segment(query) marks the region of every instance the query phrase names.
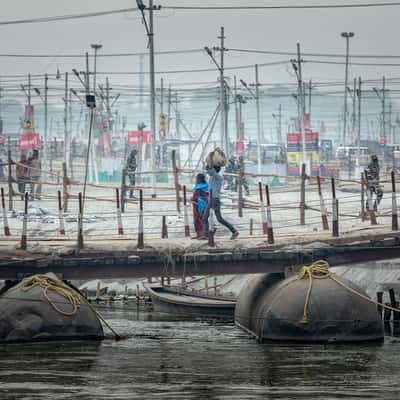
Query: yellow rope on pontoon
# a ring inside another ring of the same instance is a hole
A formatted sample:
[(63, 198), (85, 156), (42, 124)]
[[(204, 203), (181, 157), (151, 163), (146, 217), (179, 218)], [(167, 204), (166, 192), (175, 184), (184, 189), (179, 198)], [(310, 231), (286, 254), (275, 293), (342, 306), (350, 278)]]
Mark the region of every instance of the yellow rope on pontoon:
[[(59, 313), (66, 316), (72, 316), (77, 313), (81, 303), (81, 296), (77, 292), (60, 280), (46, 275), (35, 275), (23, 279), (13, 290), (21, 289), (24, 293), (38, 286), (43, 289), (43, 294), (53, 308)], [(67, 311), (59, 308), (49, 296), (49, 292), (53, 292), (67, 300), (72, 305), (72, 311)]]
[(331, 279), (344, 288), (350, 292), (365, 300), (374, 304), (390, 310), (396, 312), (400, 312), (400, 309), (378, 302), (372, 299), (349, 286), (334, 276), (329, 270), (329, 264), (324, 260), (319, 260), (308, 266), (303, 266), (300, 270), (298, 274), (298, 279), (300, 280), (307, 277), (309, 281), (309, 284), (303, 309), (303, 318), (298, 322), (303, 323), (309, 323), (308, 314), (308, 308), (311, 296), (313, 284), (313, 279)]

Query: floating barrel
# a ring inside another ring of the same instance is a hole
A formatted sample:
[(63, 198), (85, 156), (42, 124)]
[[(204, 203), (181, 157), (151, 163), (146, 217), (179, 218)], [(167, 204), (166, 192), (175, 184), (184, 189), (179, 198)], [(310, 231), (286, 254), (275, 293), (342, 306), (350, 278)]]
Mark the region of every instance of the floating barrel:
[(57, 278), (54, 274), (49, 273), (45, 275), (36, 275), (26, 278), (19, 283), (3, 290), (0, 296), (0, 343), (45, 341), (58, 340), (100, 340), (104, 338), (103, 328), (96, 314), (84, 298), (73, 288)]
[(383, 325), (375, 304), (367, 300), (368, 296), (359, 288), (352, 283), (331, 273), (324, 265), (322, 268), (313, 266), (303, 268), (299, 275), (285, 279), (283, 274), (264, 274), (251, 279), (243, 288), (236, 305), (235, 314), (235, 320), (236, 324), (254, 335), (260, 341), (311, 342), (349, 342), (382, 340), (384, 336)]

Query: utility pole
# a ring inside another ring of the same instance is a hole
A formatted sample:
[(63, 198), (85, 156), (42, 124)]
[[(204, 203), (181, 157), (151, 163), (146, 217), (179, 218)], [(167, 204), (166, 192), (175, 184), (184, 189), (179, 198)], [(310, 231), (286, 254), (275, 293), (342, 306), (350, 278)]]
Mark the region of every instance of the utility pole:
[(258, 66), (256, 63), (255, 68), (255, 74), (256, 84), (255, 82), (256, 90), (256, 96), (257, 118), (257, 159), (258, 174), (261, 174), (262, 169), (261, 150), (261, 125), (260, 104), (259, 85), (260, 87), (259, 78)]
[[(168, 92), (168, 110), (167, 108), (168, 118), (170, 122), (171, 111), (172, 93), (171, 89), (171, 85), (169, 83)], [(169, 136), (170, 130), (170, 123), (168, 123), (167, 129), (167, 133)]]
[(309, 92), (309, 99), (308, 97), (309, 102), (308, 109), (310, 122), (311, 124), (311, 118), (312, 102), (312, 81), (310, 78), (308, 86)]
[[(176, 105), (175, 112), (176, 110), (175, 115), (176, 122), (175, 120), (176, 131), (176, 135), (177, 139), (181, 140), (180, 123), (180, 117), (178, 103), (179, 102), (178, 97), (178, 92), (176, 92), (175, 95), (175, 103)], [(179, 153), (178, 155), (179, 159), (180, 159)]]
[(30, 107), (31, 103), (31, 75), (29, 72), (28, 77), (28, 104)]
[[(154, 172), (156, 169), (155, 155), (156, 133), (156, 124), (155, 117), (156, 119), (155, 98), (155, 77), (154, 54), (154, 15), (153, 0), (149, 0), (149, 31), (148, 35), (149, 39), (150, 61), (150, 95), (151, 127), (151, 149), (152, 171)], [(155, 190), (155, 175), (153, 172), (152, 177), (153, 189), (153, 193), (152, 197), (156, 197)]]
[(236, 132), (236, 140), (238, 143), (240, 135), (240, 130), (239, 111), (238, 103), (237, 84), (237, 78), (235, 74), (234, 79), (234, 96), (235, 112)]
[(353, 84), (352, 103), (352, 133), (353, 137), (352, 140), (354, 140), (354, 135), (356, 132), (356, 104), (357, 86), (357, 80), (355, 77), (353, 80)]
[(340, 35), (346, 39), (346, 54), (345, 73), (345, 77), (344, 98), (344, 106), (343, 127), (343, 146), (346, 146), (346, 142), (347, 122), (347, 98), (348, 76), (349, 54), (349, 39), (355, 36), (353, 32), (342, 32)]
[(301, 58), (300, 43), (297, 43), (297, 57), (298, 79), (298, 107), (300, 111), (299, 120), (299, 124), (302, 141), (302, 155), (303, 163), (307, 165), (306, 148), (306, 136), (304, 126), (304, 120), (305, 108), (302, 91), (303, 87), (302, 82), (302, 70), (301, 66), (302, 62), (303, 62)]
[(225, 38), (224, 33), (224, 27), (221, 27), (220, 36), (218, 37), (220, 40), (220, 47), (216, 49), (220, 51), (220, 96), (221, 112), (220, 116), (221, 132), (221, 146), (225, 151), (228, 156), (228, 144), (226, 140), (226, 116), (225, 118), (226, 110), (225, 90), (224, 71), (224, 53), (226, 50), (224, 46), (224, 42)]
[[(138, 8), (142, 14), (143, 20), (148, 38), (149, 56), (150, 78), (150, 117), (151, 139), (151, 151), (152, 171), (155, 172), (156, 170), (155, 147), (156, 143), (156, 108), (155, 99), (156, 95), (155, 90), (155, 78), (154, 45), (154, 10), (159, 10), (161, 7), (153, 5), (153, 0), (149, 0), (149, 7), (145, 6), (142, 0), (136, 0)], [(155, 185), (155, 173), (152, 173), (152, 197), (156, 198)], [(148, 26), (144, 13), (146, 9), (149, 11), (149, 22)]]
[(362, 81), (360, 76), (358, 79), (357, 100), (358, 98), (358, 116), (357, 120), (358, 124), (357, 131), (357, 167), (359, 166), (360, 162), (360, 153), (361, 133), (361, 103), (362, 89), (361, 91)]
[(68, 169), (69, 159), (69, 151), (68, 153), (69, 146), (68, 139), (69, 141), (68, 134), (68, 72), (65, 72), (65, 81), (64, 102), (64, 159), (66, 163)]
[(282, 131), (282, 106), (283, 105), (279, 104), (278, 115), (278, 141), (281, 145), (283, 144)]
[(47, 167), (48, 151), (48, 76), (46, 72), (44, 79), (44, 136), (43, 157), (45, 169)]
[(102, 45), (98, 44), (92, 44), (91, 46), (94, 50), (94, 64), (93, 83), (93, 92), (95, 96), (96, 94), (96, 84), (97, 66), (97, 53), (102, 47)]

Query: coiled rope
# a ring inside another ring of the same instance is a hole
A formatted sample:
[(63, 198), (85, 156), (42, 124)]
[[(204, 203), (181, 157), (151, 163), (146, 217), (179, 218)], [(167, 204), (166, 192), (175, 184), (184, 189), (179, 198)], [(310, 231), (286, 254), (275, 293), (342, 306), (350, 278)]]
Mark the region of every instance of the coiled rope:
[[(63, 315), (68, 316), (73, 316), (78, 312), (81, 302), (81, 295), (60, 280), (46, 275), (35, 275), (30, 277), (25, 278), (16, 286), (12, 290), (20, 289), (21, 291), (26, 292), (38, 286), (42, 288), (45, 297), (54, 310)], [(49, 292), (55, 293), (71, 304), (73, 310), (67, 311), (59, 308), (49, 296)]]
[(303, 309), (303, 318), (298, 322), (305, 324), (309, 322), (308, 313), (308, 309), (312, 291), (313, 283), (314, 279), (331, 279), (344, 288), (350, 292), (366, 301), (382, 307), (389, 310), (396, 312), (400, 312), (400, 309), (378, 302), (374, 300), (353, 288), (349, 286), (345, 283), (339, 279), (329, 271), (329, 263), (324, 260), (319, 260), (308, 266), (303, 266), (300, 270), (298, 274), (298, 280), (308, 278), (309, 284), (307, 291), (305, 302)]
[[(59, 313), (65, 316), (74, 316), (78, 311), (81, 304), (81, 295), (71, 287), (67, 285), (62, 281), (56, 278), (53, 278), (47, 275), (36, 275), (22, 279), (20, 283), (10, 290), (13, 291), (19, 289), (24, 292), (26, 292), (37, 286), (41, 287), (43, 290), (43, 294), (51, 306)], [(72, 311), (66, 311), (56, 306), (55, 302), (49, 297), (49, 290), (64, 298), (72, 305)], [(109, 329), (114, 335), (116, 340), (120, 340), (121, 337), (90, 303), (86, 302), (87, 305)]]

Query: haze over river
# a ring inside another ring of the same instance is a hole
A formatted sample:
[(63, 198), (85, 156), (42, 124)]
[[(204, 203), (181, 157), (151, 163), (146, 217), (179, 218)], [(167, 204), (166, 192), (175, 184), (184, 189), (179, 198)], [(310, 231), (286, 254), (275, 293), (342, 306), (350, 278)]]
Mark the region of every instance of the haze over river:
[(261, 344), (232, 324), (185, 320), (169, 315), (137, 311), (136, 306), (124, 310), (118, 306), (113, 309), (102, 309), (102, 314), (120, 334), (128, 337), (118, 342), (108, 339), (100, 343), (45, 343), (30, 345), (12, 345), (0, 347), (0, 400), (30, 399), (91, 399), (102, 400), (108, 399), (278, 399), (395, 399), (400, 397), (400, 339), (387, 336), (385, 343), (353, 345), (295, 345)]

